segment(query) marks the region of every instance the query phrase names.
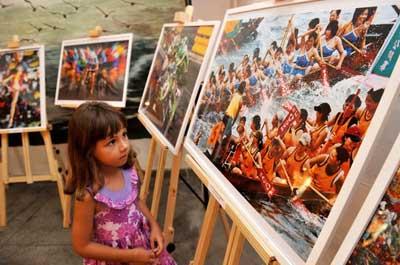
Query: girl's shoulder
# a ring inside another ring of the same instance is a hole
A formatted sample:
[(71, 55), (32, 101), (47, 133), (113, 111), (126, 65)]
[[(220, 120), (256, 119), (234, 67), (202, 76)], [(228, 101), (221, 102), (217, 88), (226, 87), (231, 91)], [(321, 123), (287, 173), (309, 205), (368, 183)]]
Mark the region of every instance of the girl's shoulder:
[(95, 200), (106, 205), (110, 208), (117, 209), (122, 209), (130, 205), (135, 202), (138, 197), (140, 190), (140, 180), (138, 175), (135, 169), (132, 168), (128, 169), (122, 169), (125, 182), (124, 188), (118, 191), (112, 191), (104, 187), (97, 192), (94, 196), (94, 200)]

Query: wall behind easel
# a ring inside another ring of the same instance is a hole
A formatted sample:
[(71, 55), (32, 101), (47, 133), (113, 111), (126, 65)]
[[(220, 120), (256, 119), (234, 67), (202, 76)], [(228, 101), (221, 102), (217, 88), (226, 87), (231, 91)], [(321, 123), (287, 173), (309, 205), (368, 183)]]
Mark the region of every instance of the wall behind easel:
[[(117, 0), (113, 1), (95, 0), (35, 0), (29, 1), (1, 0), (3, 6), (0, 10), (0, 47), (6, 47), (8, 42), (15, 33), (20, 36), (21, 46), (31, 45), (35, 43), (45, 44), (46, 48), (46, 77), (47, 113), (49, 121), (53, 124), (52, 138), (55, 143), (65, 143), (67, 134), (67, 123), (71, 110), (64, 109), (54, 106), (54, 99), (58, 69), (60, 50), (62, 40), (87, 37), (88, 31), (99, 24), (104, 30), (103, 35), (126, 33), (132, 32), (135, 36), (132, 51), (132, 56), (128, 87), (127, 106), (124, 111), (129, 120), (129, 126), (130, 138), (143, 138), (148, 136), (145, 130), (137, 119), (136, 114), (162, 25), (172, 21), (175, 12), (184, 8), (185, 0)], [(18, 140), (10, 139), (10, 145), (20, 145), (19, 137), (14, 137)], [(31, 144), (41, 144), (40, 140), (36, 142), (34, 138)]]
[(260, 2), (268, 2), (273, 0), (234, 0), (218, 0), (218, 5), (215, 4), (215, 0), (191, 0), (192, 4), (194, 8), (193, 20), (223, 20), (226, 9), (228, 9)]

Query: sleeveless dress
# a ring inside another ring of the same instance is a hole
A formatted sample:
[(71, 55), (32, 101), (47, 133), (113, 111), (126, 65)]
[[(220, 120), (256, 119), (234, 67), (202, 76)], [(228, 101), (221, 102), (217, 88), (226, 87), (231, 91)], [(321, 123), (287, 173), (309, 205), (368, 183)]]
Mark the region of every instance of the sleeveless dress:
[[(93, 197), (95, 201), (101, 205), (101, 210), (95, 212), (93, 228), (93, 241), (108, 246), (121, 249), (131, 249), (139, 247), (147, 249), (151, 249), (150, 242), (150, 226), (148, 220), (138, 208), (139, 192), (139, 178), (135, 170), (134, 169), (123, 170), (123, 174), (125, 182), (124, 188), (116, 192), (103, 187), (100, 191), (95, 194), (89, 189), (88, 190)], [(153, 265), (176, 265), (176, 263), (170, 255), (164, 250)], [(83, 264), (86, 265), (128, 265), (128, 263), (112, 262), (100, 261), (92, 259), (84, 259)]]

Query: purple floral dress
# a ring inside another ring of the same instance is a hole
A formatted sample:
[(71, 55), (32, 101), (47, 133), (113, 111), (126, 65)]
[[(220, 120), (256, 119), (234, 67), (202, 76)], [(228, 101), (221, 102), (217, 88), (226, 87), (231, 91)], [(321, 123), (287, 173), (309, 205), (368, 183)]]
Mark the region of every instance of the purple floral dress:
[[(94, 218), (94, 226), (93, 241), (98, 243), (116, 248), (125, 249), (132, 249), (138, 247), (142, 247), (146, 249), (151, 249), (150, 242), (150, 227), (147, 219), (137, 206), (139, 189), (139, 179), (135, 170), (131, 169), (127, 170), (123, 170), (123, 174), (125, 182), (124, 188), (122, 190), (115, 192), (103, 187), (99, 192), (94, 195), (94, 200), (100, 204), (101, 209), (96, 212)], [(154, 265), (176, 265), (176, 263), (170, 255), (164, 250)], [(128, 263), (125, 263), (100, 261), (91, 259), (84, 259), (83, 265), (124, 265)]]

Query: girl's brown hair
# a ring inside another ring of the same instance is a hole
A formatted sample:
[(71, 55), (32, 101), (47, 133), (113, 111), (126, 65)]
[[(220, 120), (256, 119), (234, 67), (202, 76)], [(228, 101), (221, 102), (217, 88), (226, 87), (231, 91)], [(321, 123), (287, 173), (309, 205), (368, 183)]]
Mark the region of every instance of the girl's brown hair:
[[(125, 116), (118, 110), (105, 103), (99, 102), (88, 102), (79, 106), (73, 114), (69, 122), (68, 135), (68, 152), (70, 163), (71, 172), (66, 182), (65, 194), (74, 194), (78, 200), (82, 200), (86, 189), (89, 188), (95, 193), (104, 186), (104, 177), (99, 173), (97, 161), (93, 155), (94, 149), (98, 141), (108, 137), (112, 137), (122, 129), (127, 127), (127, 122)], [(126, 164), (122, 167), (126, 169), (134, 166), (134, 152), (131, 147)]]

